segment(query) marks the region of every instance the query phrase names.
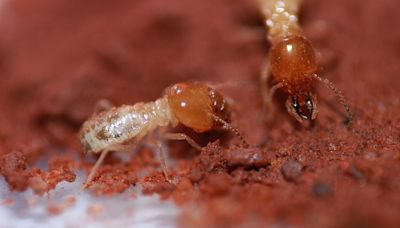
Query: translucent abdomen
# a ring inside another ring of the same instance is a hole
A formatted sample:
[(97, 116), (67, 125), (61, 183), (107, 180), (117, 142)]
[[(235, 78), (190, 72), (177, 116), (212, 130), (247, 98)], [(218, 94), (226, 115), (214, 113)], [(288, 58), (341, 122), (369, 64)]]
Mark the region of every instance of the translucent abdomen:
[(265, 19), (265, 23), (269, 30), (268, 33), (268, 37), (269, 41), (273, 44), (278, 41), (286, 37), (294, 35), (301, 35), (301, 29), (298, 23), (298, 19), (299, 1), (297, 0), (259, 0), (260, 7)]
[(160, 126), (166, 126), (170, 123), (172, 118), (169, 106), (167, 101), (164, 97), (153, 102), (143, 103), (139, 103), (132, 106), (126, 105), (103, 112), (86, 121), (83, 125), (80, 134), (80, 138), (81, 142), (84, 147), (86, 152), (90, 152), (97, 153), (113, 145), (123, 144), (132, 141), (137, 141), (154, 129)]

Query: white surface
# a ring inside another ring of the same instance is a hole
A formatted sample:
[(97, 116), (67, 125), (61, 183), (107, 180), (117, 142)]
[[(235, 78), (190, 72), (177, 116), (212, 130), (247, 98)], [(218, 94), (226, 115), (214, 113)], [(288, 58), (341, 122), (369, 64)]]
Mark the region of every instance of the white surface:
[[(132, 187), (123, 193), (109, 197), (97, 197), (85, 192), (76, 193), (78, 188), (79, 190), (82, 182), (82, 173), (77, 173), (77, 179), (74, 183), (62, 182), (57, 185), (56, 189), (41, 197), (34, 194), (31, 189), (24, 192), (9, 192), (8, 187), (3, 177), (0, 176), (0, 228), (33, 227), (49, 228), (66, 227), (142, 227), (146, 228), (157, 227), (176, 227), (176, 219), (179, 213), (178, 208), (170, 201), (161, 201), (157, 195), (149, 196), (141, 195), (140, 191), (138, 186)], [(60, 205), (70, 196), (74, 196), (76, 199), (75, 203), (65, 209), (59, 214), (49, 214), (47, 207), (49, 204)], [(101, 210), (96, 214), (88, 212), (93, 205), (97, 205)], [(13, 203), (9, 206), (3, 202), (7, 199), (12, 199)], [(136, 199), (131, 196), (136, 194)]]

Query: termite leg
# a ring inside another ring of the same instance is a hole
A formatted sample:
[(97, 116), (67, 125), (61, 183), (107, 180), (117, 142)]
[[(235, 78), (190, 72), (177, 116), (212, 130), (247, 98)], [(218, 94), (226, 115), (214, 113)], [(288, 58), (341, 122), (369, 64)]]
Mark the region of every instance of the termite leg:
[(269, 69), (269, 65), (266, 60), (262, 67), (262, 70), (260, 80), (261, 89), (262, 101), (262, 108), (261, 113), (259, 117), (259, 122), (261, 122), (264, 120), (267, 110), (268, 109), (272, 109), (273, 106), (271, 105), (272, 99), (274, 95), (278, 89), (283, 87), (283, 84), (279, 83), (268, 89), (268, 81), (271, 75)]
[(212, 113), (210, 113), (210, 114), (216, 122), (218, 122), (222, 124), (224, 128), (233, 132), (239, 139), (242, 143), (243, 147), (247, 148), (249, 145), (246, 140), (245, 140), (243, 136), (238, 129), (234, 127), (230, 124), (224, 120)]
[[(187, 135), (182, 133), (164, 133), (163, 137), (166, 139), (171, 140), (184, 140), (190, 145), (194, 148), (200, 151), (202, 150), (201, 146), (197, 144), (194, 140)], [(167, 172), (167, 168), (165, 156), (164, 151), (160, 142), (157, 142), (156, 144), (159, 150), (161, 161), (162, 159), (163, 172), (165, 177), (168, 182), (171, 182)]]
[(82, 187), (82, 189), (86, 189), (88, 185), (93, 179), (95, 175), (96, 174), (98, 169), (103, 162), (107, 154), (110, 150), (108, 149), (106, 149), (102, 151), (100, 156), (93, 167), (92, 168), (87, 178)]
[(272, 110), (273, 105), (271, 105), (272, 101), (272, 99), (277, 90), (283, 87), (283, 84), (281, 83), (277, 83), (279, 84), (276, 84), (269, 89), (268, 94), (267, 92), (263, 98), (263, 102), (262, 113), (261, 119), (262, 117), (263, 119), (266, 114), (267, 108), (271, 110)]
[(171, 183), (171, 179), (169, 177), (167, 170), (166, 158), (164, 152), (163, 146), (161, 142), (160, 141), (156, 141), (155, 144), (158, 150), (160, 156), (162, 168), (163, 173), (166, 180)]
[(318, 80), (324, 83), (325, 85), (326, 86), (334, 92), (339, 101), (345, 109), (347, 114), (347, 120), (345, 121), (346, 125), (350, 126), (353, 119), (353, 115), (350, 110), (350, 107), (342, 93), (332, 82), (325, 78), (322, 78), (316, 74), (313, 74), (313, 77)]
[(132, 149), (132, 145), (114, 145), (105, 149), (101, 152), (100, 156), (93, 167), (92, 168), (87, 178), (82, 187), (82, 189), (85, 189), (94, 178), (96, 174), (98, 169), (103, 162), (108, 152), (113, 151), (127, 151), (131, 149)]
[(270, 77), (271, 76), (269, 68), (268, 60), (265, 60), (262, 66), (261, 72), (260, 83), (261, 87), (262, 105), (262, 109), (259, 118), (258, 117), (259, 122), (262, 122), (266, 113), (267, 105), (268, 107), (267, 98), (268, 94), (267, 89), (268, 91), (268, 86), (267, 84)]
[(183, 133), (165, 133), (165, 135), (163, 137), (169, 140), (184, 140), (194, 148), (200, 151), (202, 150), (202, 147), (199, 145), (191, 138), (187, 135)]

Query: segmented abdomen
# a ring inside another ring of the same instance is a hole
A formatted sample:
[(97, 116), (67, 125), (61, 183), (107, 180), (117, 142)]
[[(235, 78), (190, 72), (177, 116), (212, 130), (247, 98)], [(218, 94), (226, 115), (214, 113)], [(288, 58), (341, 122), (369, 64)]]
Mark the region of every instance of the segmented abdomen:
[(300, 4), (300, 0), (259, 0), (262, 12), (265, 18), (266, 25), (269, 29), (268, 34), (268, 38), (271, 43), (274, 43), (286, 37), (294, 35), (300, 35), (301, 29), (298, 23), (298, 17), (297, 17)]
[(81, 142), (84, 147), (86, 152), (91, 152), (96, 153), (110, 146), (115, 145), (122, 144), (128, 141), (135, 140), (139, 140), (150, 131), (159, 126), (166, 126), (169, 124), (170, 114), (167, 100), (163, 98), (155, 102), (143, 103), (139, 103), (132, 106), (128, 105), (124, 105), (117, 108), (113, 108), (97, 115), (88, 120), (83, 125), (80, 134), (80, 138)]

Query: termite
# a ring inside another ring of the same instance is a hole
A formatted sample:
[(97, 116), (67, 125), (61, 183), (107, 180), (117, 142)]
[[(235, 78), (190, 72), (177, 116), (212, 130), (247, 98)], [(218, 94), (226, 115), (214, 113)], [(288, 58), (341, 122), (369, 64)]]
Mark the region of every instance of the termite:
[[(305, 120), (312, 120), (316, 118), (317, 112), (317, 106), (316, 97), (312, 91), (313, 83), (315, 80), (323, 82), (327, 87), (333, 91), (345, 109), (347, 114), (347, 124), (351, 123), (353, 117), (348, 104), (341, 92), (335, 85), (326, 78), (322, 78), (316, 73), (318, 68), (317, 64), (315, 51), (311, 43), (302, 33), (297, 17), (300, 4), (300, 0), (259, 0), (261, 10), (265, 20), (265, 24), (268, 30), (268, 34), (267, 38), (271, 44), (271, 46), (268, 57), (268, 62), (263, 68), (261, 75), (261, 85), (263, 100), (263, 116), (265, 112), (265, 108), (269, 105), (276, 90), (281, 89), (288, 94), (288, 98), (286, 102), (286, 107), (288, 111), (295, 119), (301, 123)], [(267, 93), (267, 82), (270, 76), (276, 84), (271, 87)]]
[[(158, 129), (164, 129), (170, 125), (175, 128), (179, 123), (200, 133), (220, 128), (229, 130), (236, 134), (244, 145), (248, 145), (238, 130), (230, 124), (230, 112), (228, 103), (221, 93), (207, 85), (195, 82), (188, 83), (179, 83), (171, 86), (166, 89), (162, 97), (153, 102), (143, 103), (137, 103), (134, 105), (124, 105), (119, 107), (115, 107), (93, 116), (85, 122), (83, 124), (80, 131), (80, 140), (85, 152), (95, 154), (101, 153), (96, 163), (91, 170), (83, 187), (84, 188), (92, 181), (97, 170), (105, 158), (107, 153), (111, 151), (129, 151), (139, 143), (142, 139)], [(166, 139), (173, 140), (185, 140), (193, 147), (198, 150), (202, 149), (195, 141), (185, 134), (181, 133), (168, 133), (164, 131), (160, 131), (160, 136)], [(166, 171), (165, 159), (160, 143), (156, 141), (162, 162), (165, 177), (168, 179)]]

